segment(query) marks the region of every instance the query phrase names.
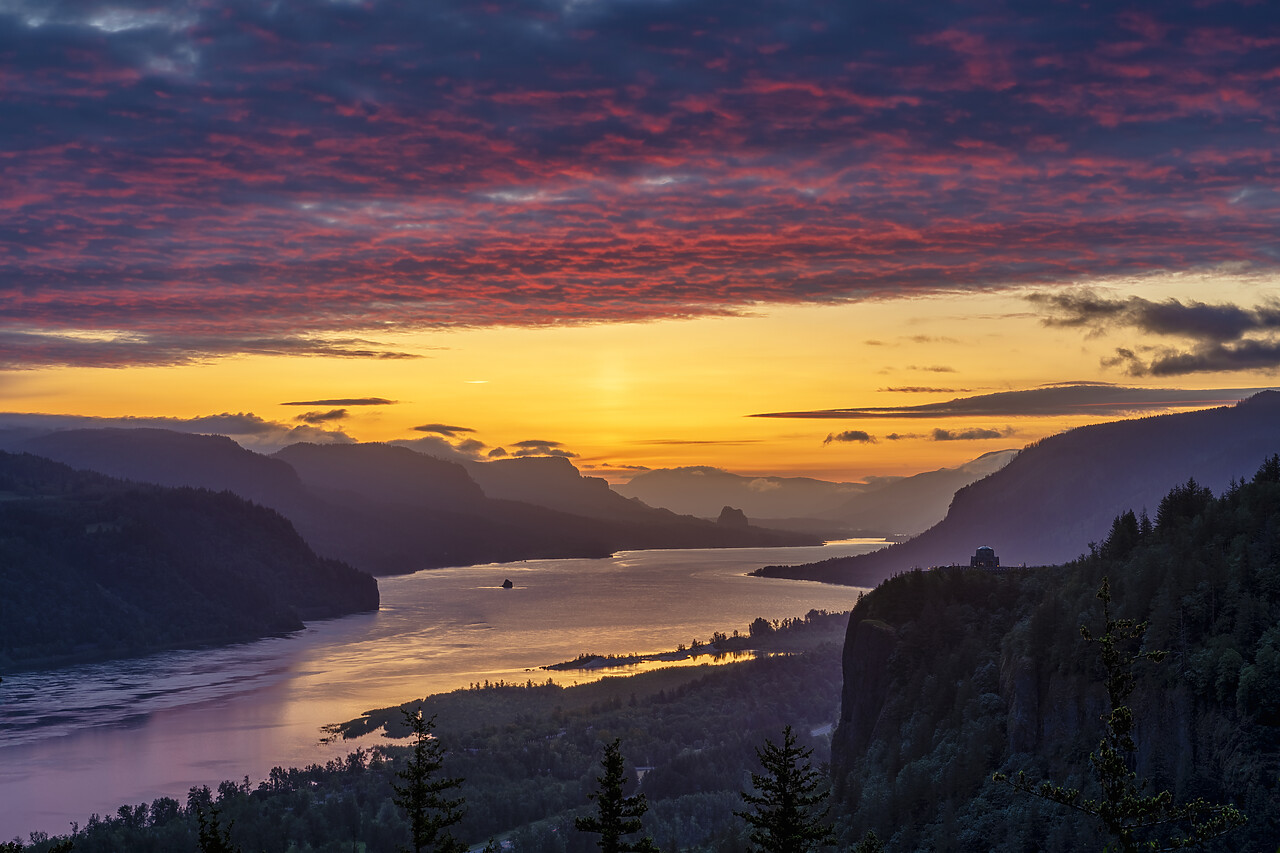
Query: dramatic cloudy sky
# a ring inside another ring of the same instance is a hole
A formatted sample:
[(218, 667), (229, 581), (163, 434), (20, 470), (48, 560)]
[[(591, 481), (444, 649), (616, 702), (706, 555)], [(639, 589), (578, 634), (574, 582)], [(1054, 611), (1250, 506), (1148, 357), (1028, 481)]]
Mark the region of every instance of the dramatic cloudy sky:
[(1280, 12), (1272, 3), (786, 2), (707, 0), (136, 2), (0, 0), (0, 408), (12, 413), (190, 421), (194, 430), (222, 413), (285, 435), (390, 440), (462, 456), (560, 454), (605, 472), (703, 461), (743, 471), (792, 471), (839, 477), (937, 467), (1091, 420), (1212, 404), (1280, 383)]

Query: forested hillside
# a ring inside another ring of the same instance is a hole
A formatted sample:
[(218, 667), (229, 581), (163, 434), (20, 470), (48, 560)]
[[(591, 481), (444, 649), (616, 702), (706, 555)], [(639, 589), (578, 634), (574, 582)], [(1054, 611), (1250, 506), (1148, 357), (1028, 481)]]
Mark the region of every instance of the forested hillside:
[(302, 628), (301, 621), (378, 608), (376, 580), (340, 562), (317, 557), (283, 517), (226, 492), (141, 486), (86, 472), (26, 454), (0, 453), (0, 660), (0, 667), (48, 665), (72, 659), (132, 654), (172, 646), (243, 640)]
[[(1098, 588), (1109, 578), (1115, 616), (1148, 622), (1143, 650), (1167, 649), (1168, 657), (1136, 665), (1136, 689), (1128, 703), (1137, 722), (1132, 767), (1151, 792), (1167, 789), (1179, 803), (1198, 797), (1239, 807), (1249, 821), (1203, 848), (1221, 853), (1274, 853), (1280, 828), (1280, 459), (1272, 456), (1248, 483), (1233, 482), (1220, 498), (1191, 479), (1159, 500), (1153, 518), (1125, 511), (1091, 552), (1061, 567), (994, 572), (956, 568), (902, 573), (862, 598), (849, 619), (843, 654), (830, 645), (793, 657), (776, 657), (707, 670), (665, 670), (568, 689), (548, 685), (486, 686), (427, 699), (426, 713), (439, 715), (436, 732), (448, 748), (445, 773), (463, 776), (468, 815), (457, 829), (470, 844), (501, 834), (517, 853), (586, 853), (593, 840), (572, 827), (589, 806), (601, 746), (621, 737), (629, 771), (645, 770), (636, 788), (651, 801), (643, 825), (664, 850), (746, 850), (744, 823), (732, 816), (751, 780), (755, 749), (790, 723), (823, 755), (824, 722), (832, 717), (843, 668), (839, 721), (831, 747), (832, 819), (845, 849), (874, 831), (890, 851), (1100, 851), (1108, 842), (1095, 819), (993, 780), (995, 770), (1082, 788), (1087, 798), (1100, 794), (1087, 756), (1098, 747), (1108, 703), (1096, 645), (1084, 642), (1079, 627), (1104, 631)], [(388, 852), (403, 844), (407, 828), (390, 790), (405, 753), (394, 747), (321, 768), (277, 771), (260, 784), (225, 783), (216, 795), (195, 790), (185, 806), (172, 798), (123, 808), (113, 817), (94, 821), (75, 837), (76, 850), (194, 850), (198, 814), (215, 799), (243, 849)], [(342, 727), (353, 734), (397, 727), (397, 709), (385, 709)]]
[(1087, 760), (1103, 734), (1099, 716), (1107, 710), (1097, 649), (1081, 639), (1080, 625), (1102, 633), (1102, 608), (1095, 595), (1108, 576), (1118, 616), (1150, 621), (1143, 648), (1169, 650), (1166, 660), (1137, 666), (1138, 686), (1131, 702), (1137, 721), (1134, 770), (1181, 801), (1195, 797), (1236, 804), (1248, 815), (1248, 824), (1208, 849), (1275, 853), (1280, 829), (1280, 543), (1280, 462), (1273, 456), (1248, 484), (1233, 483), (1219, 499), (1192, 480), (1174, 489), (1158, 505), (1154, 520), (1125, 512), (1094, 551), (1063, 567), (998, 574), (966, 569), (909, 572), (887, 581), (855, 607), (846, 639), (842, 714), (833, 751), (834, 778), (848, 838), (873, 828), (893, 851), (1070, 851), (1101, 848), (1104, 843), (1092, 818), (991, 781), (992, 770), (1019, 771), (1098, 794)]

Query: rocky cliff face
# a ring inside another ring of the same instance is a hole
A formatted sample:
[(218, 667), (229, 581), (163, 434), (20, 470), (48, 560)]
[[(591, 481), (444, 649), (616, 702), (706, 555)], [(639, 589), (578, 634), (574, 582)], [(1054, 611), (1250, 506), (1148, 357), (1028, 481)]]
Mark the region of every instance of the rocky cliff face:
[(841, 714), (837, 731), (837, 742), (832, 748), (846, 754), (859, 754), (865, 750), (873, 736), (891, 685), (890, 664), (896, 644), (896, 630), (881, 620), (859, 618), (851, 620), (846, 638), (843, 660), (844, 685)]

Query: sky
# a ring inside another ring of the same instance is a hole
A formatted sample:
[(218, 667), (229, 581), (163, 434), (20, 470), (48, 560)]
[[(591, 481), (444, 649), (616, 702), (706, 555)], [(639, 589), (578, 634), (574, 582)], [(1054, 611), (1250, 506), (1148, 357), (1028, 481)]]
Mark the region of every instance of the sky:
[(774, 2), (711, 0), (136, 2), (0, 0), (0, 427), (134, 424), (223, 433), (264, 452), (292, 441), (398, 441), (454, 459), (558, 454), (616, 482), (648, 468), (709, 464), (748, 474), (792, 474), (846, 480), (946, 467), (1085, 423), (1222, 404), (1280, 383), (1280, 10), (1270, 3)]

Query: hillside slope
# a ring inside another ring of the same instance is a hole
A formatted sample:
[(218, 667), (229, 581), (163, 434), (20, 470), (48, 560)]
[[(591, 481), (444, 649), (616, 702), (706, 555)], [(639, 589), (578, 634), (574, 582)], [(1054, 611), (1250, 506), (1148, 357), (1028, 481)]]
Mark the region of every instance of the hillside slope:
[(1005, 467), (1019, 454), (1018, 450), (1001, 450), (987, 453), (961, 466), (930, 471), (891, 481), (870, 492), (853, 496), (838, 507), (824, 514), (828, 518), (839, 520), (858, 530), (873, 531), (882, 535), (919, 534), (945, 517), (957, 491)]
[(1280, 448), (1280, 392), (1267, 391), (1229, 407), (1093, 425), (1054, 435), (1024, 449), (1003, 469), (958, 491), (944, 520), (910, 541), (862, 556), (809, 565), (771, 569), (766, 574), (872, 586), (890, 575), (913, 567), (965, 563), (979, 545), (992, 545), (1005, 565), (1051, 565), (1074, 558), (1105, 535), (1113, 517), (1127, 509), (1153, 510), (1169, 488), (1190, 478), (1218, 492), (1234, 479), (1247, 477), (1265, 457)]
[[(495, 469), (512, 474), (484, 479), (497, 497), (489, 497), (460, 464), (437, 459), (403, 447), (372, 443), (345, 445), (293, 445), (273, 457), (291, 464), (304, 484), (329, 503), (350, 508), (361, 516), (359, 527), (343, 528), (345, 538), (363, 537), (362, 554), (378, 554), (376, 565), (381, 572), (440, 566), (527, 559), (606, 556), (618, 550), (818, 544), (813, 537), (754, 528), (733, 528), (633, 504), (609, 490), (602, 480), (581, 477), (570, 463), (538, 459), (518, 460), (524, 465)], [(300, 530), (320, 548), (342, 555), (345, 542), (336, 537), (334, 528), (299, 519)], [(516, 494), (524, 500), (505, 499)]]
[(867, 483), (839, 483), (800, 477), (749, 477), (702, 465), (645, 472), (616, 488), (620, 494), (672, 510), (709, 518), (717, 516), (723, 506), (737, 507), (762, 526), (790, 529), (828, 529), (849, 536), (896, 536), (920, 533), (943, 518), (956, 490), (1005, 466), (1018, 450), (993, 451), (954, 468), (945, 468), (904, 477), (879, 478)]
[(377, 581), (343, 563), (317, 557), (284, 517), (226, 492), (135, 485), (71, 468), (36, 456), (0, 453), (0, 667), (47, 665), (79, 658), (133, 654), (160, 648), (246, 640), (301, 628), (303, 620), (378, 609)]
[(18, 448), (75, 466), (141, 482), (226, 490), (281, 512), (318, 553), (342, 560), (374, 574), (400, 574), (434, 567), (544, 558), (603, 557), (619, 550), (817, 544), (816, 537), (752, 528), (731, 528), (637, 505), (611, 492), (602, 481), (580, 477), (571, 464), (551, 470), (540, 460), (519, 460), (533, 465), (509, 469), (520, 474), (517, 492), (533, 501), (499, 499), (513, 492), (498, 490), (499, 498), (488, 497), (463, 466), (400, 447), (382, 444), (292, 445), (269, 457), (246, 450), (227, 438), (150, 429), (86, 429), (62, 431), (24, 440)]

